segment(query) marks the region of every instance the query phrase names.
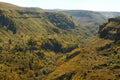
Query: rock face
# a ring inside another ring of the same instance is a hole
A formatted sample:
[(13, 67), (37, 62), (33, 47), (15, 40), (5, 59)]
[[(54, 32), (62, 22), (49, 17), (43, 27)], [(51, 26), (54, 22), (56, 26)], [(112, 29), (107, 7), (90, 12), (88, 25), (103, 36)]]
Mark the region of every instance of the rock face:
[(107, 23), (104, 23), (104, 24), (100, 26), (99, 31), (99, 37), (102, 38), (109, 39), (117, 41), (120, 40), (120, 17), (116, 17), (118, 18), (110, 18)]

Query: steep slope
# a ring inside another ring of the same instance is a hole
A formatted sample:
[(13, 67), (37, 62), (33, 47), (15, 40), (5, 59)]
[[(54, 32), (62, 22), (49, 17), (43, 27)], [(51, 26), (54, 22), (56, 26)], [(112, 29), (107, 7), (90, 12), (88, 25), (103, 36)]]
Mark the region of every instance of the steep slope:
[(118, 18), (111, 18), (107, 21), (109, 22), (104, 24), (100, 27), (99, 34), (100, 32), (100, 37), (103, 38), (114, 40), (120, 40), (120, 36), (119, 38), (120, 32), (120, 17), (116, 17)]
[(100, 74), (97, 74), (103, 76), (104, 75), (108, 76), (111, 75), (111, 78), (108, 79), (114, 79), (118, 80), (120, 77), (119, 75), (120, 67), (119, 63), (120, 59), (119, 61), (120, 57), (119, 59), (120, 53), (120, 42), (119, 44), (120, 39), (119, 36), (120, 36), (119, 32), (120, 28), (120, 23), (119, 25), (120, 20), (119, 17), (115, 17), (117, 18), (110, 18), (107, 23), (106, 23), (101, 26), (100, 25), (99, 34), (100, 39), (103, 39), (101, 40), (105, 42), (97, 41), (99, 43), (103, 43), (99, 45), (97, 44), (95, 42), (95, 45), (97, 45), (96, 48), (97, 54), (101, 56), (101, 57), (105, 59), (101, 61), (103, 61), (103, 64), (96, 65), (96, 68), (98, 68), (94, 71)]
[(85, 33), (87, 37), (92, 37), (97, 35), (99, 25), (100, 25), (106, 22), (107, 20), (107, 18), (103, 15), (98, 12), (83, 10), (67, 10), (65, 11), (66, 10), (61, 11), (59, 11), (65, 13), (69, 15), (76, 21), (77, 21), (80, 26), (79, 25), (78, 29), (84, 29), (86, 32), (87, 33), (83, 32), (84, 33)]
[[(0, 79), (3, 80), (118, 80), (120, 77), (120, 42), (119, 43), (120, 39), (119, 37), (120, 33), (120, 26), (119, 21), (120, 23), (120, 18), (118, 17), (109, 19), (107, 23), (103, 24), (99, 29), (99, 37), (92, 37), (94, 38), (90, 41), (86, 43), (89, 43), (83, 45), (82, 39), (84, 42), (85, 40), (89, 35), (89, 31), (85, 31), (88, 29), (86, 28), (90, 29), (90, 27), (81, 26), (77, 25), (75, 21), (69, 16), (64, 13), (54, 12), (45, 12), (44, 10), (36, 8), (23, 8), (12, 5), (10, 4), (2, 3), (0, 4), (4, 4), (4, 8), (0, 9)], [(91, 17), (86, 14), (91, 14), (86, 12), (85, 16), (89, 17)], [(91, 34), (95, 31), (90, 30)], [(99, 15), (98, 13), (93, 14), (96, 15), (94, 14)], [(95, 22), (97, 26), (99, 25)], [(84, 16), (83, 12), (82, 15)]]
[(73, 17), (74, 20), (75, 18), (76, 22), (77, 20), (80, 25), (85, 25), (83, 26), (88, 25), (90, 25), (88, 26), (92, 25), (96, 26), (94, 25), (99, 25), (107, 21), (106, 20), (106, 19), (104, 15), (102, 15), (98, 12), (91, 11), (83, 10), (48, 10), (46, 11), (57, 12), (61, 12), (69, 14), (72, 18)]
[(84, 38), (81, 33), (81, 36), (74, 34), (70, 33), (77, 27), (77, 25), (68, 15), (60, 13), (46, 12), (40, 9), (32, 8), (25, 8), (17, 7), (17, 6), (6, 3), (0, 3), (1, 4), (0, 13), (0, 69), (0, 79), (3, 80), (11, 80), (9, 79), (16, 80), (31, 80), (31, 79), (35, 80), (39, 80), (43, 78), (54, 70), (56, 66), (56, 61), (64, 55), (69, 52), (78, 47), (81, 39)]
[[(120, 57), (120, 39), (118, 38), (119, 36), (119, 17), (115, 18), (109, 19), (109, 23), (108, 21), (105, 25), (100, 26), (99, 35), (103, 34), (106, 36), (102, 36), (96, 37), (90, 41), (87, 45), (81, 48), (78, 48), (69, 53), (62, 58), (63, 62), (62, 64), (58, 64), (58, 68), (57, 66), (54, 71), (47, 76), (46, 80), (48, 79), (59, 80), (93, 80), (115, 80), (113, 79), (119, 80), (120, 76), (119, 77), (120, 73), (120, 59), (119, 61)], [(110, 35), (112, 34), (108, 32), (112, 32), (113, 30), (118, 31), (113, 34), (115, 35)], [(107, 34), (103, 32), (104, 30), (108, 33)], [(108, 27), (112, 27), (112, 29), (110, 28)], [(60, 62), (59, 60), (58, 62)], [(109, 37), (106, 37), (107, 36)]]
[[(101, 25), (107, 21), (107, 18), (105, 16), (98, 12), (83, 10), (47, 10), (45, 11), (52, 12), (56, 12), (61, 13), (59, 12), (67, 14), (70, 16), (72, 17), (70, 18), (73, 18), (79, 25), (76, 30), (80, 30), (78, 29), (82, 30), (86, 30), (84, 31), (86, 32), (82, 31), (81, 32), (87, 35), (84, 36), (91, 37), (98, 35), (97, 34), (99, 25)], [(81, 33), (79, 31), (76, 33)]]
[[(76, 35), (74, 39), (72, 37), (75, 35), (70, 33), (77, 27), (75, 26), (77, 26), (72, 19), (68, 16), (64, 14), (54, 13), (50, 12), (50, 13), (42, 11), (44, 10), (29, 9), (30, 8), (26, 9), (27, 8), (20, 10), (1, 10), (0, 17), (1, 22), (0, 23), (0, 31), (1, 31), (0, 35), (2, 36), (1, 39), (4, 43), (5, 42), (9, 43), (7, 42), (10, 40), (13, 42), (11, 43), (22, 42), (27, 43), (28, 40), (32, 38), (37, 38), (38, 42), (39, 40), (41, 44), (39, 45), (42, 45), (42, 41), (44, 41), (46, 39), (55, 39), (60, 40), (61, 43), (65, 44), (65, 46), (69, 44), (75, 44), (79, 43), (79, 40), (83, 38), (85, 38), (82, 36)], [(16, 44), (11, 44), (14, 45)], [(79, 37), (83, 37), (81, 38)], [(15, 41), (14, 39), (15, 37)], [(41, 39), (43, 40), (40, 40)]]
[(44, 12), (43, 10), (39, 10), (30, 8), (27, 9), (25, 8), (21, 10), (17, 9), (19, 10), (2, 10), (1, 8), (0, 12), (0, 16), (1, 22), (0, 21), (1, 30), (8, 31), (12, 32), (12, 33), (17, 35), (18, 37), (17, 33), (18, 34), (32, 35), (30, 36), (34, 35), (39, 35), (37, 36), (44, 35), (52, 34), (63, 33), (66, 29), (66, 31), (70, 29), (74, 29), (76, 26), (76, 25), (73, 21), (69, 16), (62, 14), (52, 13)]

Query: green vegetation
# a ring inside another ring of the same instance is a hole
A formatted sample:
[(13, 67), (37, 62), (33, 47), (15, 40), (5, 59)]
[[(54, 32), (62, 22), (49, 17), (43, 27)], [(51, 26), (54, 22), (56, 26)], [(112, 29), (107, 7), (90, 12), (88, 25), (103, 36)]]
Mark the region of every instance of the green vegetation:
[[(45, 10), (49, 12), (54, 12), (68, 14), (70, 16), (72, 16), (70, 17), (74, 19), (74, 22), (75, 20), (77, 24), (78, 22), (79, 26), (74, 30), (79, 31), (79, 32), (76, 33), (80, 35), (81, 34), (86, 36), (84, 37), (92, 37), (97, 35), (98, 33), (99, 28), (98, 30), (99, 26), (100, 25), (101, 25), (107, 21), (107, 18), (103, 15), (101, 14), (103, 13), (93, 11), (81, 10)], [(80, 28), (80, 31), (79, 30)]]
[[(92, 28), (99, 25), (97, 24), (102, 24), (105, 20), (103, 16), (97, 13), (92, 12), (88, 11), (62, 11), (63, 13), (59, 12), (46, 12), (43, 10), (36, 8), (25, 8), (17, 7), (17, 6), (5, 3), (0, 3), (0, 80), (116, 80), (120, 79), (120, 37), (119, 39), (120, 31), (120, 24), (119, 26), (120, 18), (118, 17), (109, 19), (107, 23), (103, 24), (99, 29), (99, 33), (98, 37), (96, 34), (96, 29)], [(89, 21), (91, 22), (83, 26), (84, 22), (81, 27), (81, 21), (80, 17), (81, 18), (87, 22), (86, 20), (91, 20)], [(72, 19), (78, 19), (79, 24), (74, 20)], [(66, 14), (65, 13), (69, 14), (74, 16), (70, 16)], [(96, 36), (93, 37), (93, 35), (96, 35)], [(2, 5), (6, 5), (5, 7)]]
[(117, 35), (120, 35), (120, 24), (119, 26), (120, 17), (116, 17), (118, 18), (113, 19), (115, 18), (111, 18), (107, 21), (109, 21), (109, 23), (104, 23), (106, 24), (102, 25), (99, 31), (101, 39), (102, 38), (111, 39), (112, 40), (116, 40), (116, 41), (120, 39), (120, 37)]
[[(55, 70), (55, 66), (57, 63), (57, 61), (67, 53), (72, 51), (73, 49), (78, 48), (81, 39), (79, 35), (74, 36), (74, 34), (71, 35), (73, 29), (74, 30), (77, 26), (77, 25), (68, 15), (60, 13), (45, 12), (42, 10), (31, 8), (23, 8), (15, 6), (10, 4), (4, 3), (0, 3), (1, 4), (0, 13), (0, 61), (0, 79), (3, 80), (11, 80), (9, 79), (18, 80), (29, 80), (34, 79), (32, 80), (39, 79), (37, 80), (43, 79), (49, 74)], [(6, 7), (5, 7), (2, 5), (6, 5)], [(7, 8), (8, 5), (9, 8)], [(81, 36), (82, 38), (82, 33)]]

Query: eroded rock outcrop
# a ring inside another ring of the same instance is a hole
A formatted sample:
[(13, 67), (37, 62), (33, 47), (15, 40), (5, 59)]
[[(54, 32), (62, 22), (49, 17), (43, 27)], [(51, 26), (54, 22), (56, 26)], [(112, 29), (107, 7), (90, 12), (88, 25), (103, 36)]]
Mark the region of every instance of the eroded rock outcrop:
[(99, 37), (102, 38), (109, 39), (117, 41), (120, 40), (120, 17), (116, 17), (118, 18), (110, 18), (107, 23), (104, 24), (100, 26), (99, 31)]

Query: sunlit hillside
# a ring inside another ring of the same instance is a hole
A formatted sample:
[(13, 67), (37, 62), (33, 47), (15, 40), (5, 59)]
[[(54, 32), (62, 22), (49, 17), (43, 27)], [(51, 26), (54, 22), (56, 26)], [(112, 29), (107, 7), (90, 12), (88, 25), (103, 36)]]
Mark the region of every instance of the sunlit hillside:
[(74, 10), (62, 11), (46, 10), (39, 8), (32, 8), (21, 7), (7, 3), (0, 2), (0, 7), (0, 80), (119, 80), (120, 78), (120, 36), (119, 38), (120, 32), (120, 17), (112, 18), (108, 19), (102, 13), (90, 11), (84, 11)]

